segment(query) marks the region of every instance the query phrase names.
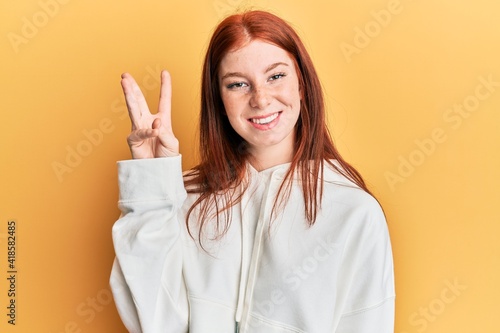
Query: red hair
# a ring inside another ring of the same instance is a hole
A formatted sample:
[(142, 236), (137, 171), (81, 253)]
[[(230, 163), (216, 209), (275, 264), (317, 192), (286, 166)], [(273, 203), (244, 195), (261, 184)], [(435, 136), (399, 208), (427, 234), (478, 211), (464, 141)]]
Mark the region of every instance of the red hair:
[[(224, 108), (219, 89), (218, 72), (221, 61), (228, 52), (239, 48), (254, 40), (260, 40), (277, 46), (288, 52), (294, 61), (302, 97), (300, 114), (296, 127), (294, 154), (290, 167), (278, 192), (273, 209), (273, 214), (288, 200), (293, 179), (295, 173), (301, 180), (306, 217), (308, 225), (313, 225), (316, 219), (317, 210), (321, 201), (323, 190), (322, 174), (325, 162), (352, 181), (365, 191), (369, 192), (360, 174), (341, 157), (332, 140), (326, 125), (324, 100), (320, 83), (314, 67), (309, 55), (297, 34), (284, 20), (270, 13), (262, 11), (250, 11), (226, 17), (217, 27), (210, 41), (204, 62), (202, 76), (200, 131), (200, 164), (186, 175), (185, 182), (188, 192), (200, 194), (188, 211), (186, 222), (189, 228), (189, 217), (196, 207), (199, 206), (198, 234), (200, 243), (203, 226), (210, 217), (216, 217), (217, 238), (225, 234), (230, 224), (231, 207), (241, 200), (241, 196), (246, 188), (244, 181), (247, 174), (246, 165), (249, 156), (246, 147), (246, 143), (234, 130), (225, 115)], [(221, 224), (219, 215), (225, 211), (225, 223)], [(240, 186), (244, 189), (240, 192), (233, 190)], [(336, 160), (340, 167), (334, 164), (332, 160)]]

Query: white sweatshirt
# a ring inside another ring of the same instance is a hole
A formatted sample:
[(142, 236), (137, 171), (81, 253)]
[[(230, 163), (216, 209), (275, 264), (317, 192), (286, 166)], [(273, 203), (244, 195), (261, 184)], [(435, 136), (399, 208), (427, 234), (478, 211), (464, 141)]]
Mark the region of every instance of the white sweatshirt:
[[(289, 201), (269, 226), (270, 215), (277, 191), (289, 166), (285, 164), (259, 172), (249, 166), (249, 186), (240, 203), (233, 207), (230, 227), (223, 239), (204, 240), (205, 252), (188, 234), (184, 217), (197, 195), (186, 194), (182, 179), (181, 156), (175, 157), (124, 161), (118, 162), (120, 194), (119, 204), (122, 214), (112, 229), (116, 256), (110, 281), (116, 305), (123, 322), (130, 332), (161, 333), (234, 333), (273, 333), (277, 332), (342, 333), (388, 333), (394, 331), (394, 286), (392, 254), (386, 221), (380, 207), (375, 199), (329, 167), (325, 167), (323, 200), (314, 226), (308, 227), (305, 221), (301, 186), (295, 179)], [(194, 221), (193, 236), (198, 236)]]

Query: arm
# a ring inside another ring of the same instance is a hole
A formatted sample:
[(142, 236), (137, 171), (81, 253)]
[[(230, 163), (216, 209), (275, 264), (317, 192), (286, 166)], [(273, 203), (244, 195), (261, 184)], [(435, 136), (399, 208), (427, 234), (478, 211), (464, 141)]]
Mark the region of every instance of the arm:
[(118, 312), (129, 332), (187, 332), (188, 310), (186, 291), (182, 274), (182, 246), (180, 236), (181, 221), (177, 220), (177, 212), (186, 196), (182, 180), (180, 156), (170, 158), (123, 161), (118, 163), (119, 171), (120, 197), (119, 204), (122, 214), (113, 227), (113, 239), (116, 255), (110, 282)]
[(365, 224), (350, 235), (350, 244), (346, 250), (345, 258), (346, 264), (345, 274), (342, 274), (343, 284), (347, 289), (346, 303), (336, 333), (394, 333), (394, 311), (395, 299), (392, 251), (387, 226), (384, 215), (379, 205), (374, 203), (366, 214)]
[(124, 72), (121, 82), (132, 125), (132, 131), (127, 139), (134, 160), (118, 162), (118, 169), (120, 193), (119, 206), (122, 213), (120, 218), (113, 227), (113, 239), (116, 255), (112, 271), (110, 283), (118, 311), (125, 325), (130, 332), (187, 332), (188, 310), (186, 291), (182, 274), (182, 245), (180, 239), (180, 224), (177, 218), (177, 213), (186, 196), (181, 173), (181, 158), (179, 154), (178, 141), (173, 133), (171, 123), (171, 82), (169, 72), (163, 71), (161, 75), (161, 87), (159, 107), (157, 114), (151, 114), (141, 90), (130, 74)]

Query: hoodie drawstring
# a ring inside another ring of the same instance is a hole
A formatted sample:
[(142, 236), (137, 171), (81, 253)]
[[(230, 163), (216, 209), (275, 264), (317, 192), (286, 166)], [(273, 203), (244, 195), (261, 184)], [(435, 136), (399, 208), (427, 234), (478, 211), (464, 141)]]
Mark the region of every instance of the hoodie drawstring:
[(265, 186), (257, 196), (261, 196), (262, 200), (259, 207), (251, 207), (252, 210), (258, 208), (259, 214), (255, 231), (252, 252), (250, 258), (250, 263), (248, 263), (249, 241), (249, 230), (245, 229), (246, 225), (244, 216), (246, 207), (242, 201), (242, 208), (241, 212), (242, 216), (241, 234), (241, 256), (240, 281), (238, 299), (238, 303), (235, 318), (235, 332), (240, 332), (240, 323), (247, 323), (249, 313), (251, 306), (259, 266), (265, 227), (269, 224), (265, 223), (268, 204), (270, 184), (272, 181), (272, 174), (266, 179), (258, 179), (259, 175), (253, 174), (253, 181), (262, 181)]

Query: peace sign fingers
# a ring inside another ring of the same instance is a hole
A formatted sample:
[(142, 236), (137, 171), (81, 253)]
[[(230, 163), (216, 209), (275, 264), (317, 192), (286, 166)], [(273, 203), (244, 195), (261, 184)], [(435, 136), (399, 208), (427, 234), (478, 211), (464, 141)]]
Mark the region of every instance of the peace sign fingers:
[(171, 79), (168, 71), (162, 71), (161, 78), (161, 87), (159, 109), (156, 115), (151, 114), (145, 98), (137, 83), (130, 74), (126, 73), (122, 74), (121, 84), (125, 97), (128, 110), (132, 125), (132, 131), (127, 139), (133, 158), (147, 158), (173, 156), (178, 155), (179, 151), (178, 142), (172, 131), (171, 116)]

